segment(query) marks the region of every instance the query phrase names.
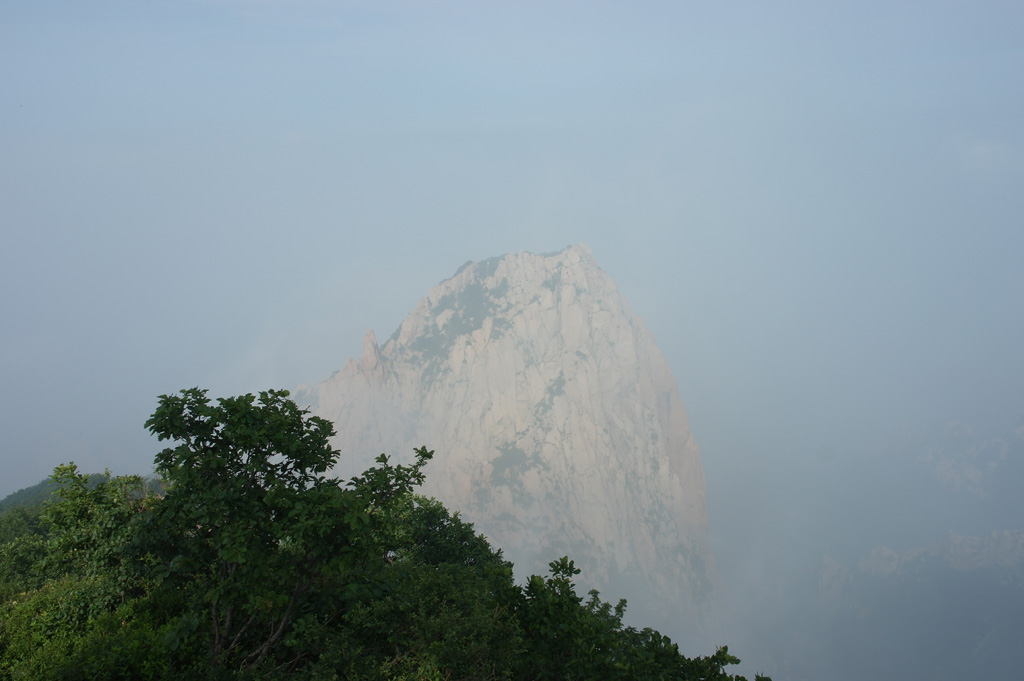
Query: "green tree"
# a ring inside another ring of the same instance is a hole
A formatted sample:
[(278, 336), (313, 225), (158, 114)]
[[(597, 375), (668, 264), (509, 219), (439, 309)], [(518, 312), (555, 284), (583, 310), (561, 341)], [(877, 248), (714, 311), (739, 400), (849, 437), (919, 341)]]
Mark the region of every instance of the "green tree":
[[(725, 667), (741, 662), (723, 647), (710, 656), (687, 658), (669, 638), (650, 628), (639, 630), (621, 625), (627, 602), (621, 599), (615, 607), (602, 601), (597, 591), (591, 591), (586, 601), (576, 593), (573, 578), (581, 572), (567, 556), (549, 564), (551, 577), (532, 576), (525, 586), (518, 614), (526, 639), (526, 649), (518, 675), (518, 679), (567, 679), (603, 681), (614, 679), (652, 681), (746, 681), (744, 677), (727, 674)], [(771, 681), (768, 677), (757, 675), (756, 681)]]
[(57, 466), (51, 478), (55, 485), (55, 499), (44, 505), (43, 519), (49, 526), (49, 550), (44, 570), (51, 575), (94, 576), (111, 573), (123, 589), (139, 578), (137, 557), (130, 551), (142, 513), (150, 506), (146, 481), (140, 476), (112, 476), (108, 470), (98, 482), (95, 475), (80, 474), (74, 463)]
[(712, 656), (689, 659), (657, 631), (622, 626), (625, 601), (613, 607), (592, 591), (587, 601), (577, 595), (573, 578), (580, 572), (567, 557), (551, 563), (550, 577), (532, 576), (523, 588), (514, 583), (511, 564), (468, 524), (437, 501), (413, 495), (432, 452), (420, 447), (412, 466), (393, 466), (383, 454), (366, 472), (344, 484), (328, 476), (339, 454), (330, 447), (331, 423), (311, 416), (277, 391), (211, 401), (201, 389), (162, 396), (146, 427), (171, 445), (156, 456), (157, 469), (164, 479), (156, 487), (135, 476), (89, 479), (71, 464), (57, 468), (51, 482), (60, 495), (40, 512), (24, 510), (0, 517), (0, 576), (11, 581), (0, 602), (0, 678), (47, 679), (384, 679), (649, 679), (687, 681), (741, 681), (724, 670), (738, 661), (724, 647)]
[(37, 566), (46, 554), (46, 526), (42, 519), (42, 505), (14, 507), (0, 514), (0, 602), (6, 602), (16, 594), (37, 588), (42, 584), (43, 576)]
[(421, 466), (433, 454), (422, 447), (413, 466), (391, 466), (382, 454), (377, 465), (344, 486), (326, 475), (338, 457), (328, 442), (334, 431), (331, 422), (309, 415), (288, 398), (288, 391), (272, 391), (212, 401), (198, 388), (159, 397), (159, 406), (145, 425), (160, 438), (179, 442), (156, 455), (157, 469), (169, 485), (164, 499), (156, 506), (149, 532), (151, 550), (162, 555), (160, 577), (166, 585), (185, 591), (194, 607), (191, 615), (182, 619), (183, 629), (196, 628), (209, 637), (212, 664), (254, 669), (287, 641), (296, 662), (309, 652), (297, 643), (296, 633), (316, 622), (323, 600), (310, 593), (316, 587), (343, 582), (363, 564), (384, 560), (374, 530), (387, 516), (386, 507), (422, 481)]
[(376, 679), (409, 678), (467, 679), (507, 679), (513, 676), (522, 648), (522, 635), (514, 608), (518, 591), (513, 581), (512, 566), (461, 518), (433, 499), (409, 495), (390, 510), (387, 562), (379, 569), (381, 590), (351, 604), (342, 621), (347, 637), (334, 643), (316, 666), (319, 674), (336, 674), (342, 678)]
[[(54, 498), (42, 506), (36, 531), (20, 536), (0, 549), (0, 568), (19, 588), (0, 605), (0, 669), (15, 678), (74, 678), (83, 667), (78, 651), (100, 620), (120, 610), (119, 625), (134, 619), (128, 612), (147, 592), (143, 561), (133, 548), (141, 519), (149, 505), (145, 482), (137, 476), (115, 477), (80, 474), (73, 463), (56, 467), (51, 479)], [(130, 669), (130, 661), (122, 655), (117, 661), (119, 668)], [(25, 511), (21, 507), (4, 514), (3, 520)]]

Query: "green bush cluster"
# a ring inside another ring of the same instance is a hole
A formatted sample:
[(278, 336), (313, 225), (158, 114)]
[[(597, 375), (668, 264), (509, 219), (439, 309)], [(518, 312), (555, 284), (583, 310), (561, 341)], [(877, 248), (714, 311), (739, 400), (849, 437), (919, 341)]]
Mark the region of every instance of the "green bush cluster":
[(329, 446), (332, 425), (299, 409), (283, 390), (210, 401), (203, 390), (193, 389), (161, 398), (146, 427), (172, 445), (157, 454), (158, 486), (135, 476), (89, 478), (71, 464), (58, 467), (52, 477), (55, 498), (40, 505), (10, 508), (0, 519), (0, 679), (381, 679), (451, 680), (462, 679), (743, 679), (724, 672), (735, 660), (724, 647), (712, 656), (689, 659), (657, 631), (622, 626), (623, 602), (612, 608), (593, 591), (586, 601), (576, 593), (573, 576), (579, 572), (567, 557), (552, 563), (550, 576), (532, 576), (524, 587), (514, 583), (511, 564), (467, 523), (436, 501), (413, 493), (433, 452), (419, 448), (413, 466), (393, 466), (383, 454), (374, 467), (345, 483), (328, 476), (339, 454)]

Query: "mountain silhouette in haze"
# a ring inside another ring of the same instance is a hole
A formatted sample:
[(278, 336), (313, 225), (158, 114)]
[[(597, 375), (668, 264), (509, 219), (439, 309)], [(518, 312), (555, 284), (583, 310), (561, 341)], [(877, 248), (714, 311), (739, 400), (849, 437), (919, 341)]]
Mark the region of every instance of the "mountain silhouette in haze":
[(708, 534), (705, 481), (699, 453), (674, 379), (650, 332), (585, 246), (575, 245), (553, 254), (516, 253), (464, 265), (452, 277), (433, 288), (381, 347), (372, 331), (366, 333), (361, 356), (316, 386), (299, 388), (295, 400), (335, 423), (341, 459), (335, 473), (344, 478), (362, 471), (382, 451), (403, 463), (423, 443), (436, 451), (421, 492), (457, 509), (513, 561), (520, 576), (546, 573), (548, 562), (566, 554), (582, 568), (579, 585), (600, 590), (605, 599), (629, 598), (629, 613), (651, 618), (671, 634), (708, 623), (719, 586)]

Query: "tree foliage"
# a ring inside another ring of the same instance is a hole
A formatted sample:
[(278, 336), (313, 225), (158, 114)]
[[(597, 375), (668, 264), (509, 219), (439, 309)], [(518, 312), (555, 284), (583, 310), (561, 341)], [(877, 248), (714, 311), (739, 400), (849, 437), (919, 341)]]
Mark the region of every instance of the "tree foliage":
[(330, 577), (338, 577), (375, 555), (375, 546), (367, 530), (393, 498), (411, 493), (412, 485), (423, 479), (419, 469), (430, 453), (420, 450), (416, 466), (392, 468), (386, 459), (345, 488), (326, 475), (338, 456), (328, 443), (334, 429), (328, 421), (307, 415), (280, 390), (223, 399), (212, 405), (204, 390), (190, 389), (177, 396), (162, 396), (159, 407), (145, 425), (160, 438), (180, 443), (157, 454), (157, 471), (164, 476), (170, 489), (154, 512), (149, 534), (155, 539), (150, 550), (162, 555), (159, 579), (189, 594), (196, 616), (206, 620), (212, 640), (212, 663), (254, 669), (310, 615), (310, 588)]
[(572, 580), (579, 571), (567, 557), (552, 562), (549, 577), (532, 576), (523, 587), (514, 583), (511, 564), (466, 522), (436, 501), (414, 495), (432, 452), (420, 447), (411, 466), (392, 465), (383, 454), (368, 471), (344, 483), (329, 476), (339, 454), (329, 446), (332, 425), (303, 411), (281, 390), (211, 401), (202, 389), (162, 396), (146, 427), (169, 446), (155, 456), (161, 483), (155, 486), (136, 476), (105, 477), (93, 482), (71, 464), (57, 467), (51, 480), (57, 495), (41, 507), (14, 509), (0, 519), (0, 678), (37, 679), (508, 679), (645, 679), (730, 680), (724, 668), (739, 661), (722, 648), (711, 657), (687, 659), (669, 639), (650, 629), (637, 630), (622, 624), (625, 601), (613, 607), (593, 592), (584, 601)]

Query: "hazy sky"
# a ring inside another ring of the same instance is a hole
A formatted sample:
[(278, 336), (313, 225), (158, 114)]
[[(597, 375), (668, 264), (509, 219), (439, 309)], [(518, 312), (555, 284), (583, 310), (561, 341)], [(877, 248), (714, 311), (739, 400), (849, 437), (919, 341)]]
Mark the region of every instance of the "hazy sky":
[(0, 3), (0, 428), (0, 496), (34, 483), (68, 459), (89, 471), (148, 472), (158, 445), (143, 430), (158, 395), (197, 385), (223, 395), (316, 382), (359, 353), (367, 328), (386, 339), (427, 290), (466, 262), (514, 251), (548, 252), (583, 241), (645, 319), (675, 372), (704, 459), (716, 553), (728, 586), (741, 597), (762, 591), (768, 575), (820, 564), (822, 553), (850, 562), (881, 543), (901, 551), (930, 543), (950, 529), (975, 534), (1024, 525), (1024, 221), (1024, 6), (1017, 2), (630, 2), (333, 2), (309, 0), (132, 0), (85, 2)]
[[(675, 373), (703, 455), (720, 563), (771, 541), (767, 525), (788, 530), (787, 555), (828, 551), (858, 555), (875, 543), (925, 545), (933, 539), (924, 522), (945, 507), (962, 528), (1024, 527), (1023, 507), (988, 489), (1018, 472), (1024, 419), (1024, 6), (1017, 2), (630, 2), (379, 2), (127, 0), (90, 2), (31, 1), (0, 4), (0, 386), (0, 496), (41, 480), (60, 462), (74, 459), (85, 470), (148, 471), (158, 446), (142, 429), (160, 394), (199, 385), (220, 396), (319, 381), (359, 352), (367, 328), (386, 338), (428, 289), (467, 261), (522, 250), (545, 252), (583, 241), (647, 321)], [(908, 510), (907, 486), (929, 490), (905, 523), (887, 520)], [(827, 547), (798, 545), (816, 532), (842, 537)], [(866, 526), (825, 528), (851, 514)]]

